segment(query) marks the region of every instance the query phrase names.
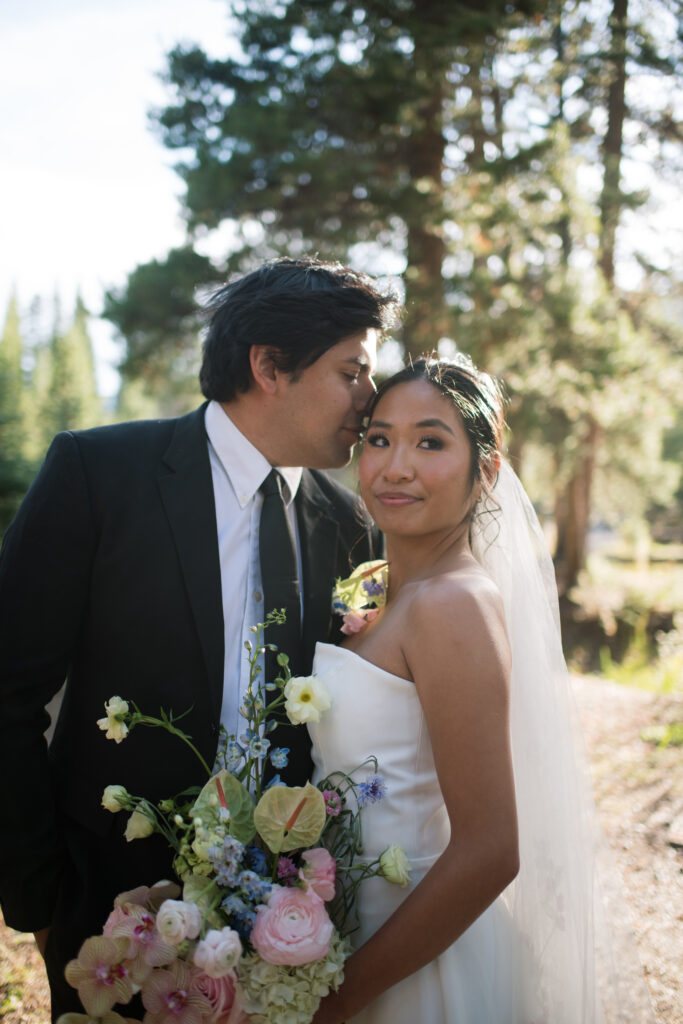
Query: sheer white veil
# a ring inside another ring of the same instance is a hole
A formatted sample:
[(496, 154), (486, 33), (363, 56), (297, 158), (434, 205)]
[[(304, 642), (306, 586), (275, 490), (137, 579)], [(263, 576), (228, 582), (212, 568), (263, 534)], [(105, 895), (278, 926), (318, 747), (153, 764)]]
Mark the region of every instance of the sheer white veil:
[(520, 842), (520, 873), (504, 894), (518, 934), (517, 1001), (524, 1009), (524, 1024), (597, 1024), (619, 1022), (642, 1024), (653, 1020), (645, 980), (627, 929), (609, 927), (615, 923), (598, 877), (599, 862), (606, 849), (599, 839), (582, 738), (562, 649), (556, 584), (553, 566), (537, 516), (521, 484), (510, 466), (503, 462), (493, 494), (474, 517), (471, 533), (473, 554), (497, 584), (502, 595), (512, 653), (511, 706), (511, 732)]

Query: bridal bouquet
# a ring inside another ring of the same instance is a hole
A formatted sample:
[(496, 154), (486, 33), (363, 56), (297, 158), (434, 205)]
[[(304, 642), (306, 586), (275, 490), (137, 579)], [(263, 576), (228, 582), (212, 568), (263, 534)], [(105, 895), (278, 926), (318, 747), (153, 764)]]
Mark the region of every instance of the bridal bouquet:
[(285, 621), (283, 612), (271, 612), (265, 622), (253, 627), (254, 642), (247, 642), (250, 683), (240, 711), (247, 723), (243, 735), (223, 735), (213, 774), (171, 713), (161, 711), (159, 719), (143, 714), (135, 704), (114, 696), (105, 706), (106, 716), (97, 723), (118, 744), (138, 725), (163, 728), (193, 748), (207, 772), (206, 784), (155, 805), (113, 784), (105, 789), (101, 803), (110, 812), (129, 811), (125, 837), (130, 841), (161, 832), (175, 850), (174, 866), (180, 885), (165, 881), (118, 895), (101, 935), (88, 938), (64, 971), (88, 1014), (62, 1014), (57, 1024), (114, 1024), (127, 1021), (112, 1009), (140, 992), (147, 1024), (307, 1024), (313, 1017), (322, 998), (341, 984), (357, 889), (363, 878), (378, 874), (398, 884), (407, 885), (409, 865), (401, 848), (392, 846), (373, 863), (354, 863), (362, 847), (361, 808), (383, 797), (384, 783), (372, 757), (350, 776), (334, 772), (316, 786), (287, 787), (276, 777), (262, 789), (262, 773), (267, 758), (276, 770), (286, 766), (288, 749), (271, 747), (268, 735), (274, 727), (272, 713), (283, 707), (293, 725), (318, 720), (330, 707), (330, 696), (317, 677), (291, 677), (286, 654), (278, 653), (279, 677), (262, 685), (259, 679), (264, 631), (270, 623)]

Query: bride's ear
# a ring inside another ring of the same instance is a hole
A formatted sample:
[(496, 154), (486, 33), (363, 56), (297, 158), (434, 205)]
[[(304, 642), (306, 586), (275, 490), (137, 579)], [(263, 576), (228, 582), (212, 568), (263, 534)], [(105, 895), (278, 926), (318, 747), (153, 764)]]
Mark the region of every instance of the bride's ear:
[(495, 482), (501, 466), (501, 454), (496, 450), (487, 462), (483, 471), (483, 476), (488, 487), (492, 487)]

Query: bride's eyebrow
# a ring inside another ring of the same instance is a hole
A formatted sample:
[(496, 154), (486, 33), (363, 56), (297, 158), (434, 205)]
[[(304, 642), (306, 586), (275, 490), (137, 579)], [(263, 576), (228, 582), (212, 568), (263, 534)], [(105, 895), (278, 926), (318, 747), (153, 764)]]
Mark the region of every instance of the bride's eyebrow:
[(415, 426), (421, 429), (424, 428), (435, 427), (440, 428), (455, 436), (453, 430), (442, 420), (438, 418), (430, 418), (418, 422)]
[[(438, 418), (429, 418), (420, 421), (414, 424), (415, 429), (436, 428), (440, 428), (452, 435), (455, 436), (454, 431), (445, 422)], [(383, 429), (392, 429), (393, 425), (385, 421), (373, 419), (369, 425), (368, 429), (378, 428)]]

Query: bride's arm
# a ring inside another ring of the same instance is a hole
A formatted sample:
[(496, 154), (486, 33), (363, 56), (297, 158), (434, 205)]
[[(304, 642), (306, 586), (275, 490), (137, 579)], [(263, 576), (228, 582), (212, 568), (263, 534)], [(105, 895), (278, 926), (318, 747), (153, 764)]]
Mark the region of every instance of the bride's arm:
[(429, 730), (437, 773), (451, 825), (451, 839), (444, 853), (389, 920), (345, 963), (345, 981), (338, 992), (322, 1001), (314, 1024), (337, 1024), (352, 1017), (381, 993), (436, 957), (462, 934), (514, 878), (518, 870), (517, 830), (508, 723), (509, 697), (509, 651), (498, 597), (485, 586), (483, 593), (463, 590), (446, 580), (415, 599), (411, 611), (410, 638), (404, 645), (404, 654), (412, 672)]

